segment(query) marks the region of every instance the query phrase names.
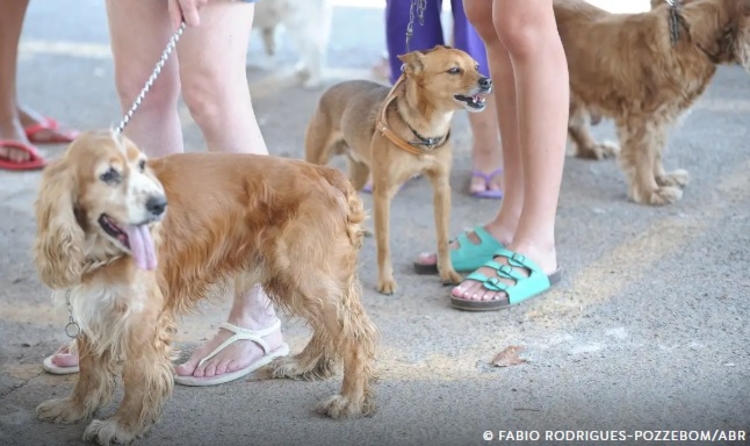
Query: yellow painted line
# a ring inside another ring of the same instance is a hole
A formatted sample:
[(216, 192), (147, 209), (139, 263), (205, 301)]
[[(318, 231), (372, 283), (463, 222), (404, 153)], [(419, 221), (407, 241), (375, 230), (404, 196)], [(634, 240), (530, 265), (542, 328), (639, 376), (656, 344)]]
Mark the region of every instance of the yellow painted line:
[[(702, 208), (702, 215), (698, 217), (670, 217), (657, 221), (646, 231), (626, 240), (607, 254), (574, 276), (570, 289), (558, 289), (550, 292), (548, 296), (527, 314), (530, 319), (551, 328), (571, 325), (586, 308), (611, 300), (614, 296), (623, 292), (630, 285), (644, 280), (657, 262), (669, 255), (681, 249), (705, 231), (715, 227), (715, 223), (732, 204), (734, 200), (750, 198), (750, 178), (746, 175), (750, 165), (750, 161), (744, 163), (723, 179), (716, 188), (725, 199), (712, 201)], [(690, 194), (690, 184), (685, 193)], [(695, 184), (691, 187), (701, 187)]]
[(19, 45), (19, 54), (23, 56), (44, 55), (59, 55), (83, 58), (100, 59), (112, 59), (110, 45), (104, 44), (64, 41), (51, 41), (45, 40), (23, 39)]

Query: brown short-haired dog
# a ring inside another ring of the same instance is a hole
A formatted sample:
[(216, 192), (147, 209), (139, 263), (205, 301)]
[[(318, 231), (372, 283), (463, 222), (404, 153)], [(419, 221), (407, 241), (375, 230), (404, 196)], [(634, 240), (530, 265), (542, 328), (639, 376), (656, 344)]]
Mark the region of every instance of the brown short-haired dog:
[(681, 198), (683, 188), (690, 178), (685, 170), (666, 172), (661, 162), (669, 128), (704, 92), (720, 64), (739, 64), (750, 71), (750, 0), (702, 0), (676, 1), (678, 6), (671, 10), (666, 1), (652, 0), (652, 11), (638, 14), (612, 14), (582, 0), (554, 0), (554, 10), (558, 28), (565, 50), (570, 72), (571, 100), (569, 135), (576, 147), (578, 156), (597, 159), (617, 154), (618, 148), (596, 142), (588, 130), (589, 115), (608, 117), (615, 121), (621, 146), (620, 162), (629, 182), (628, 195), (635, 202), (656, 205), (669, 204)]
[(174, 386), (169, 346), (175, 329), (174, 318), (206, 297), (213, 286), (229, 285), (241, 292), (261, 283), (274, 303), (309, 321), (314, 336), (300, 354), (273, 363), (273, 376), (306, 379), (328, 378), (341, 358), (344, 364), (344, 381), (341, 392), (323, 403), (320, 410), (334, 418), (367, 414), (374, 410), (370, 384), (377, 331), (361, 306), (357, 266), (364, 212), (361, 201), (342, 172), (298, 161), (257, 155), (220, 153), (182, 154), (148, 161), (129, 139), (106, 132), (88, 132), (75, 139), (62, 157), (45, 168), (36, 208), (37, 224), (35, 259), (42, 281), (55, 290), (55, 299), (69, 304), (82, 331), (76, 341), (80, 355), (80, 376), (71, 397), (44, 402), (36, 408), (40, 419), (67, 423), (86, 419), (112, 399), (116, 376), (121, 374), (125, 388), (124, 399), (111, 419), (91, 421), (83, 437), (100, 443), (127, 442), (144, 434), (157, 420)]
[(437, 268), (444, 283), (457, 283), (462, 279), (452, 266), (449, 249), (449, 224), (451, 197), (449, 178), (452, 161), (450, 142), (451, 121), (455, 111), (463, 108), (477, 112), (485, 108), (485, 97), (491, 90), (492, 82), (478, 71), (478, 63), (463, 51), (444, 46), (437, 46), (431, 50), (411, 52), (398, 57), (404, 63), (402, 76), (391, 89), (378, 83), (362, 80), (346, 81), (333, 86), (323, 93), (307, 129), (305, 144), (307, 162), (326, 164), (334, 154), (346, 154), (350, 162), (350, 176), (355, 188), (360, 191), (372, 172), (375, 228), (379, 274), (377, 289), (383, 294), (392, 294), (396, 288), (391, 264), (389, 242), (389, 217), (391, 200), (401, 185), (416, 174), (423, 173), (430, 179), (434, 190), (434, 206), (438, 248)]

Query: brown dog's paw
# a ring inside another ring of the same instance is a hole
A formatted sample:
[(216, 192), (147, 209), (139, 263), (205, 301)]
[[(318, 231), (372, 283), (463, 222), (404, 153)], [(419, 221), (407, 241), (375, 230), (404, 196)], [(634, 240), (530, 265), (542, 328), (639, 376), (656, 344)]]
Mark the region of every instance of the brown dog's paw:
[(74, 423), (86, 418), (91, 414), (84, 408), (80, 407), (72, 402), (70, 398), (54, 399), (44, 402), (37, 406), (36, 411), (38, 419), (49, 422), (67, 424)]
[(86, 429), (83, 436), (83, 441), (93, 441), (102, 446), (109, 446), (113, 444), (128, 444), (138, 437), (137, 435), (117, 421), (115, 417), (104, 420), (93, 420)]
[(70, 424), (88, 418), (93, 411), (86, 410), (86, 407), (81, 407), (76, 404), (69, 398), (63, 398), (46, 401), (36, 407), (36, 415), (40, 420), (55, 423)]
[(615, 157), (619, 154), (619, 146), (610, 142), (602, 142), (586, 147), (579, 147), (576, 153), (576, 157), (581, 158), (599, 160)]
[(681, 199), (683, 192), (681, 188), (673, 186), (665, 186), (642, 193), (631, 192), (631, 198), (637, 203), (653, 205), (659, 206), (664, 205), (671, 204)]
[(380, 278), (377, 287), (378, 292), (385, 295), (392, 295), (396, 291), (397, 287), (395, 280), (393, 278), (385, 279)]
[(372, 416), (376, 411), (375, 405), (368, 399), (364, 399), (356, 401), (342, 395), (337, 394), (320, 403), (316, 408), (317, 412), (328, 416), (333, 419), (348, 418), (356, 418), (366, 416)]
[(272, 365), (271, 377), (277, 379), (287, 379), (307, 381), (314, 381), (327, 379), (334, 375), (335, 371), (335, 361), (322, 359), (310, 365), (305, 366), (296, 358), (285, 357), (275, 360)]
[(671, 172), (656, 177), (656, 181), (659, 186), (668, 186), (684, 188), (690, 181), (690, 175), (686, 170), (678, 169)]
[(446, 286), (451, 285), (456, 285), (460, 283), (464, 278), (458, 273), (452, 269), (445, 272), (440, 271), (440, 275), (442, 282), (442, 284)]

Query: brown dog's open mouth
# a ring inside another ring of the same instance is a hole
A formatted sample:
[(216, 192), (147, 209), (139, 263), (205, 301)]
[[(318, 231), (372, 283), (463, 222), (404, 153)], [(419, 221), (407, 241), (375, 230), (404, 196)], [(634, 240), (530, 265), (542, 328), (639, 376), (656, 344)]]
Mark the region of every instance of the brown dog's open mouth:
[(139, 269), (144, 270), (154, 270), (157, 265), (156, 253), (155, 245), (149, 230), (147, 223), (136, 225), (128, 225), (124, 227), (119, 226), (112, 218), (105, 214), (101, 214), (98, 220), (99, 224), (106, 234), (119, 242), (123, 247), (129, 251)]
[(130, 249), (129, 239), (127, 233), (116, 224), (109, 216), (105, 214), (101, 214), (98, 220), (100, 227), (110, 236), (115, 239), (123, 245), (126, 249)]
[(486, 95), (463, 96), (465, 95), (454, 95), (454, 99), (464, 104), (467, 109), (479, 111), (483, 110), (486, 106)]

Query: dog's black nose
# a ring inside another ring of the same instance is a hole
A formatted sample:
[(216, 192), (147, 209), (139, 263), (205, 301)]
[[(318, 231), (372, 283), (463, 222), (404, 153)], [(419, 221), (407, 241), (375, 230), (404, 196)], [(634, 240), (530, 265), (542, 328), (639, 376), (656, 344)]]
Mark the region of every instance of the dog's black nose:
[(163, 214), (167, 206), (167, 200), (165, 196), (161, 195), (157, 195), (149, 198), (146, 203), (146, 209), (153, 215), (158, 217)]
[(485, 89), (490, 89), (492, 86), (492, 81), (490, 78), (484, 77), (478, 81), (479, 86)]

